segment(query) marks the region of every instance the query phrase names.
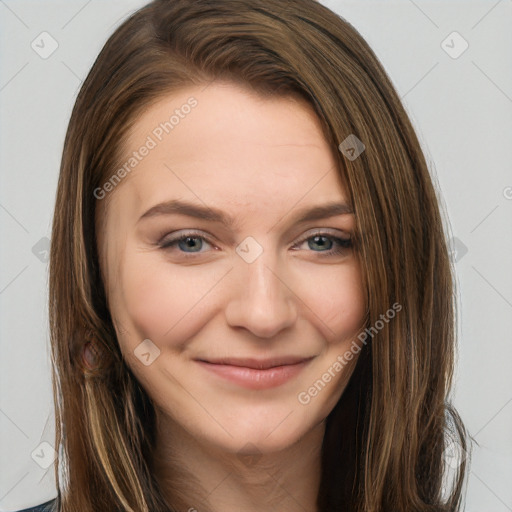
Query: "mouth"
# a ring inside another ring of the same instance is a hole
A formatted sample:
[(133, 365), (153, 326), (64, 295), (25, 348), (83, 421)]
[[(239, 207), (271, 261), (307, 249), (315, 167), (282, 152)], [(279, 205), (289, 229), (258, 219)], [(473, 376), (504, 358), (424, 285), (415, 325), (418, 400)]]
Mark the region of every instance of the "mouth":
[(298, 375), (314, 357), (305, 357), (287, 356), (283, 357), (270, 359), (234, 358), (212, 359), (211, 360), (199, 359), (195, 360), (200, 366), (217, 376), (240, 386), (250, 389), (268, 389), (282, 385)]

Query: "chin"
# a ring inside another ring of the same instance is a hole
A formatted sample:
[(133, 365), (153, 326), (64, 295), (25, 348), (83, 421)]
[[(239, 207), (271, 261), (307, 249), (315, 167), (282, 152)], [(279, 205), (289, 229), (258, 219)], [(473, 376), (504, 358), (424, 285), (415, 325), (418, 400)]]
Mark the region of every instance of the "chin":
[(225, 431), (221, 436), (209, 437), (208, 442), (216, 445), (222, 451), (242, 455), (247, 452), (264, 455), (278, 452), (287, 449), (298, 442), (322, 423), (323, 417), (312, 417), (312, 411), (299, 404), (292, 407), (287, 403), (280, 405), (276, 404), (270, 408), (268, 404), (255, 407), (249, 407), (237, 410), (235, 414), (222, 420), (222, 424), (228, 425), (229, 435)]

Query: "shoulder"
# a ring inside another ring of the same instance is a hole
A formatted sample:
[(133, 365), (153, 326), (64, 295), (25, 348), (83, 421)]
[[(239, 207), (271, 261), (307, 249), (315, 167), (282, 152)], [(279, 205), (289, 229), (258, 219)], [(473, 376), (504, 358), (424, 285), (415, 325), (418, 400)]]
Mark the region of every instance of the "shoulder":
[(47, 502), (30, 508), (24, 509), (17, 512), (53, 512), (53, 508), (52, 507), (57, 504), (57, 499), (55, 499)]

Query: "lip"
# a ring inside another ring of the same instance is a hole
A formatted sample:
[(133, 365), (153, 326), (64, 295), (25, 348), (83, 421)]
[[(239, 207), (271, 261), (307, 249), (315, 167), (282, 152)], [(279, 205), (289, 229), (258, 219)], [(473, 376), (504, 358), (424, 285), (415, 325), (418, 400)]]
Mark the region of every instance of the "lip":
[(228, 358), (213, 360), (196, 360), (197, 363), (208, 371), (217, 375), (240, 386), (250, 389), (268, 389), (282, 385), (300, 373), (303, 369), (314, 357), (300, 357), (290, 356), (285, 357), (262, 360), (250, 358), (241, 359), (235, 358)]

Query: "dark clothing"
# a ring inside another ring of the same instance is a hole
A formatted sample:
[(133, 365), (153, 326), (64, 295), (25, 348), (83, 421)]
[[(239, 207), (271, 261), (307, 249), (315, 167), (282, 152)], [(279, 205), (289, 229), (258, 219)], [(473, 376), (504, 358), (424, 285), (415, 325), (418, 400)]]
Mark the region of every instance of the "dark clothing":
[(40, 505), (20, 511), (18, 512), (52, 512), (52, 505), (54, 505), (55, 504), (57, 500), (55, 499), (50, 501), (49, 501)]

